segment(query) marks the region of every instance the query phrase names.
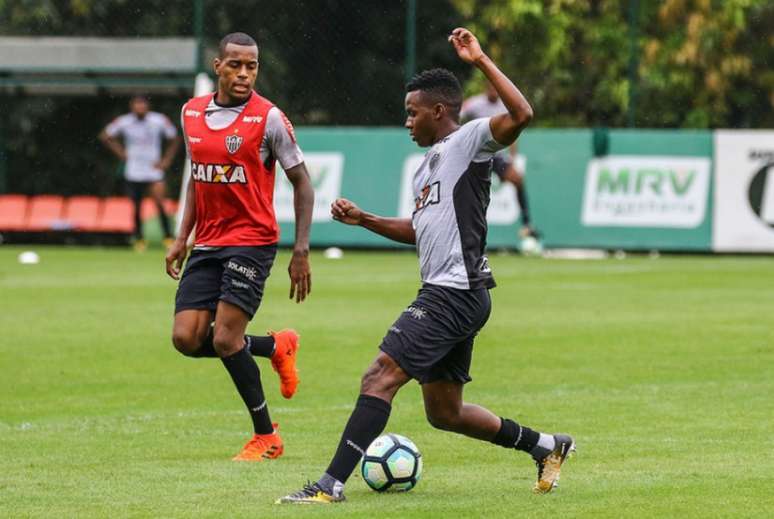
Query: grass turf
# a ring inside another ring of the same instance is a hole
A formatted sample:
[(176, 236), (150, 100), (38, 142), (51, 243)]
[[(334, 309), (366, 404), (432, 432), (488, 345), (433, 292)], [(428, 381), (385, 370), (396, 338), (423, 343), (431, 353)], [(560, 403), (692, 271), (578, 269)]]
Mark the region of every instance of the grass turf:
[(418, 287), (416, 257), (411, 253), (348, 253), (336, 262), (313, 254), (314, 291), (309, 301), (299, 306), (288, 301), (287, 251), (279, 255), (262, 306), (249, 329), (255, 333), (292, 326), (302, 333), (300, 392), (289, 402), (279, 396), (277, 378), (264, 358), (259, 361), (273, 419), (280, 422), (287, 453), (277, 461), (246, 465), (228, 461), (248, 438), (249, 420), (226, 372), (216, 360), (182, 358), (169, 342), (175, 283), (165, 277), (160, 249), (141, 255), (119, 249), (39, 248), (41, 264), (27, 267), (15, 261), (21, 247), (0, 247), (0, 516), (275, 517), (652, 517), (763, 516), (774, 513), (774, 455), (769, 442), (774, 425), (774, 331), (774, 270), (770, 257), (672, 257), (573, 262), (496, 256), (490, 259), (499, 285), (493, 292), (493, 314), (477, 341), (467, 399), (537, 429), (575, 434), (579, 453), (567, 464), (559, 491), (544, 497), (529, 493), (536, 471), (526, 455), (432, 429), (425, 421), (418, 385), (411, 383), (398, 394), (387, 430), (407, 435), (418, 444), (425, 458), (425, 476), (413, 492), (389, 495), (373, 493), (356, 474), (347, 485), (347, 504), (325, 507), (274, 506), (272, 501), (319, 475), (326, 466), (357, 395), (360, 375), (374, 355), (383, 333), (413, 297)]

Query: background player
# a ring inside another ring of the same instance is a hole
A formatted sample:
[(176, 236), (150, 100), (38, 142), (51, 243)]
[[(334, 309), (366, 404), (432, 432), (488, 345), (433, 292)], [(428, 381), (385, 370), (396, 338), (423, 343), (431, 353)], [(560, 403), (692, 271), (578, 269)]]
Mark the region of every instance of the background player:
[(218, 79), (217, 92), (192, 99), (183, 106), (181, 117), (191, 168), (191, 176), (180, 234), (166, 257), (166, 272), (176, 280), (186, 253), (186, 240), (195, 227), (195, 245), (178, 286), (172, 341), (183, 355), (194, 357), (220, 357), (230, 375), (252, 418), (254, 434), (234, 460), (256, 461), (281, 456), (284, 447), (276, 426), (271, 421), (254, 355), (270, 357), (280, 376), (283, 396), (290, 398), (295, 391), (298, 381), (295, 365), (298, 337), (294, 330), (285, 330), (267, 337), (245, 336), (245, 329), (260, 305), (265, 283), (276, 255), (279, 232), (273, 206), (275, 160), (280, 162), (294, 188), (296, 235), (289, 272), (291, 282), (290, 297), (302, 302), (311, 290), (311, 274), (308, 260), (310, 228), (314, 194), (291, 124), (280, 110), (253, 90), (257, 76), (259, 50), (255, 41), (245, 33), (232, 33), (222, 38), (214, 67)]
[[(164, 237), (164, 242), (167, 247), (171, 245), (172, 235), (169, 219), (165, 212), (163, 204), (165, 196), (164, 173), (170, 167), (179, 147), (179, 139), (176, 128), (166, 116), (157, 112), (150, 111), (150, 104), (147, 98), (141, 95), (135, 95), (129, 102), (130, 113), (118, 117), (105, 127), (98, 137), (125, 165), (124, 171), (128, 192), (134, 203), (134, 245), (136, 250), (143, 251), (147, 248), (143, 235), (141, 213), (142, 198), (149, 192), (157, 207)], [(165, 139), (168, 143), (162, 157), (162, 143)]]
[(449, 38), (461, 60), (477, 66), (494, 85), (508, 110), (503, 114), (458, 125), (463, 90), (453, 74), (441, 68), (421, 73), (408, 83), (405, 104), (407, 114), (406, 127), (419, 147), (431, 146), (413, 179), (415, 210), (411, 218), (386, 218), (364, 212), (349, 200), (339, 199), (332, 205), (333, 218), (344, 223), (360, 226), (394, 240), (417, 245), (423, 284), (416, 298), (390, 328), (381, 345), (381, 350), (362, 378), (361, 393), (343, 433), (333, 459), (322, 477), (316, 482), (280, 499), (279, 503), (328, 503), (344, 501), (343, 486), (370, 443), (382, 432), (388, 420), (394, 394), (413, 377), (421, 384), (427, 418), (434, 427), (530, 453), (538, 467), (538, 479), (533, 490), (541, 494), (552, 490), (567, 454), (575, 447), (571, 436), (543, 434), (496, 415), (481, 406), (463, 402), (463, 385), (471, 380), (469, 374), (474, 339), (489, 317), (491, 306), (489, 289), (496, 286), (484, 252), (487, 231), (486, 210), (489, 200), (492, 155), (512, 143), (532, 118), (532, 110), (525, 97), (482, 51), (473, 33), (458, 27)]
[[(529, 236), (539, 238), (538, 234), (531, 224), (531, 218), (528, 204), (524, 174), (524, 161), (520, 160), (516, 141), (511, 146), (496, 153), (493, 158), (493, 170), (503, 182), (508, 182), (514, 186), (522, 220), (522, 226), (519, 233), (522, 238)], [(463, 102), (460, 114), (462, 122), (467, 122), (477, 118), (492, 117), (507, 112), (506, 108), (496, 90), (490, 82), (486, 81), (485, 92), (468, 98)]]

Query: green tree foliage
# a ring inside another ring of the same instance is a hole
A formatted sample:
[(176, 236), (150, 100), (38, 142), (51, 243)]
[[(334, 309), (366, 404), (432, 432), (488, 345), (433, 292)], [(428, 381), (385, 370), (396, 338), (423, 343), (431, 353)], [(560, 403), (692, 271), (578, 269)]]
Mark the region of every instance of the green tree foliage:
[[(637, 91), (636, 122), (639, 127), (771, 127), (774, 123), (774, 76), (771, 65), (774, 61), (774, 3), (770, 0), (664, 0), (660, 1), (548, 0), (451, 0), (469, 25), (510, 76), (523, 86), (536, 108), (537, 124), (547, 126), (626, 126), (632, 86)], [(631, 3), (638, 4), (636, 40), (631, 37), (628, 16)], [(637, 59), (636, 85), (631, 85), (628, 70), (633, 50)], [(467, 86), (471, 90), (480, 89), (481, 78), (476, 78)]]
[[(774, 0), (638, 0), (638, 37), (631, 41), (628, 20), (629, 0), (417, 0), (417, 69), (439, 66), (450, 68), (464, 81), (469, 94), (481, 88), (483, 80), (457, 59), (445, 39), (454, 26), (468, 26), (480, 37), (485, 48), (528, 95), (536, 110), (535, 126), (626, 126), (632, 85), (628, 79), (632, 47), (638, 56), (636, 124), (642, 127), (774, 127)], [(221, 35), (241, 30), (257, 37), (263, 51), (259, 90), (278, 104), (297, 125), (400, 125), (403, 120), (403, 96), (406, 2), (391, 0), (205, 0), (204, 34), (210, 59)], [(115, 161), (96, 141), (96, 135), (107, 122), (126, 110), (127, 93), (102, 92), (97, 96), (37, 96), (17, 89), (0, 94), (3, 142), (8, 151), (8, 188), (16, 192), (115, 193), (122, 188)], [(193, 36), (194, 1), (190, 0), (0, 0), (0, 35), (144, 37)], [(191, 95), (187, 90), (153, 97), (154, 108), (176, 120), (182, 103)]]
[[(253, 2), (230, 0), (204, 0), (205, 10), (204, 34), (209, 64), (220, 38), (228, 32), (242, 31), (255, 36), (261, 47), (261, 71), (258, 82), (258, 90), (284, 110), (295, 125), (401, 125), (404, 118), (403, 102), (405, 3), (380, 0), (260, 0)], [(128, 93), (101, 92), (99, 96), (27, 96), (23, 90), (0, 95), (0, 108), (5, 118), (5, 143), (9, 151), (9, 190), (28, 193), (115, 193), (121, 190), (121, 177), (114, 159), (96, 140), (96, 135), (108, 121), (127, 110)], [(194, 35), (193, 0), (0, 0), (0, 35), (33, 36), (166, 37)], [(450, 29), (459, 23), (459, 17), (446, 0), (419, 1), (417, 16), (417, 67), (447, 66), (466, 79), (471, 69), (458, 61), (445, 39)], [(153, 108), (178, 121), (180, 107), (191, 94), (190, 90), (152, 97)], [(14, 174), (25, 170), (36, 171), (35, 175)], [(180, 156), (173, 171), (178, 171), (183, 162)], [(180, 176), (173, 172), (168, 177), (175, 180)]]
[(643, 89), (643, 109), (653, 112), (653, 126), (706, 127), (773, 126), (772, 110), (774, 103), (774, 75), (772, 69), (774, 58), (774, 3), (770, 0), (666, 0), (645, 10), (647, 33), (641, 42), (642, 56), (640, 72)]

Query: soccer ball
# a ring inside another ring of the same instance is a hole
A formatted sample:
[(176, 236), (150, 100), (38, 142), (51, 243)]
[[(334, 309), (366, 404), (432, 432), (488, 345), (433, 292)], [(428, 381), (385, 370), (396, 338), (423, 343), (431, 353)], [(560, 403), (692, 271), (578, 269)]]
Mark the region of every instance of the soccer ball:
[(537, 256), (541, 254), (543, 249), (542, 244), (535, 238), (531, 236), (527, 236), (521, 240), (520, 249), (522, 254), (526, 256)]
[(387, 434), (379, 437), (373, 441), (366, 451), (361, 464), (361, 471), (363, 478), (370, 488), (379, 492), (388, 491), (407, 491), (413, 488), (421, 477), (423, 465), (421, 454), (414, 443), (406, 437), (396, 434)]

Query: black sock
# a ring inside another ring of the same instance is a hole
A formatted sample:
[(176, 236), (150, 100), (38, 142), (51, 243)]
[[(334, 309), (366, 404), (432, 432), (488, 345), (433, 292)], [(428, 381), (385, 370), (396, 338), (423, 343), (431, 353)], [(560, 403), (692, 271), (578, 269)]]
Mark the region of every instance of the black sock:
[(140, 193), (139, 196), (133, 196), (134, 212), (133, 210), (134, 226), (134, 236), (136, 240), (142, 240), (143, 238), (142, 222), (141, 217), (141, 206), (142, 198)]
[(257, 365), (247, 349), (243, 348), (239, 352), (221, 359), (250, 413), (256, 434), (269, 434), (273, 432), (273, 427), (269, 414), (260, 379), (260, 373)]
[(505, 418), (501, 418), (501, 427), (492, 442), (493, 443), (508, 448), (513, 448), (527, 452), (531, 452), (537, 444), (540, 438), (539, 432), (520, 425), (509, 419)]
[(345, 428), (334, 456), (326, 472), (330, 476), (343, 483), (347, 480), (366, 450), (373, 440), (377, 438), (384, 429), (388, 421), (391, 409), (391, 404), (377, 397), (361, 394)]
[(211, 328), (209, 333), (203, 342), (197, 350), (189, 355), (191, 357), (195, 357), (200, 358), (204, 357), (211, 358), (219, 357), (216, 352), (214, 348), (213, 341), (213, 332)]
[(165, 239), (171, 238), (172, 236), (170, 224), (169, 219), (165, 211), (164, 207), (162, 203), (158, 203), (156, 204), (159, 214), (159, 219), (162, 229), (163, 234)]
[(247, 347), (253, 356), (258, 356), (267, 358), (271, 358), (275, 350), (275, 342), (273, 336), (261, 336), (245, 335), (245, 342)]
[(526, 190), (525, 185), (523, 180), (521, 187), (516, 189), (517, 199), (518, 203), (520, 207), (523, 225), (528, 226), (530, 223), (530, 216), (528, 204), (526, 194)]

